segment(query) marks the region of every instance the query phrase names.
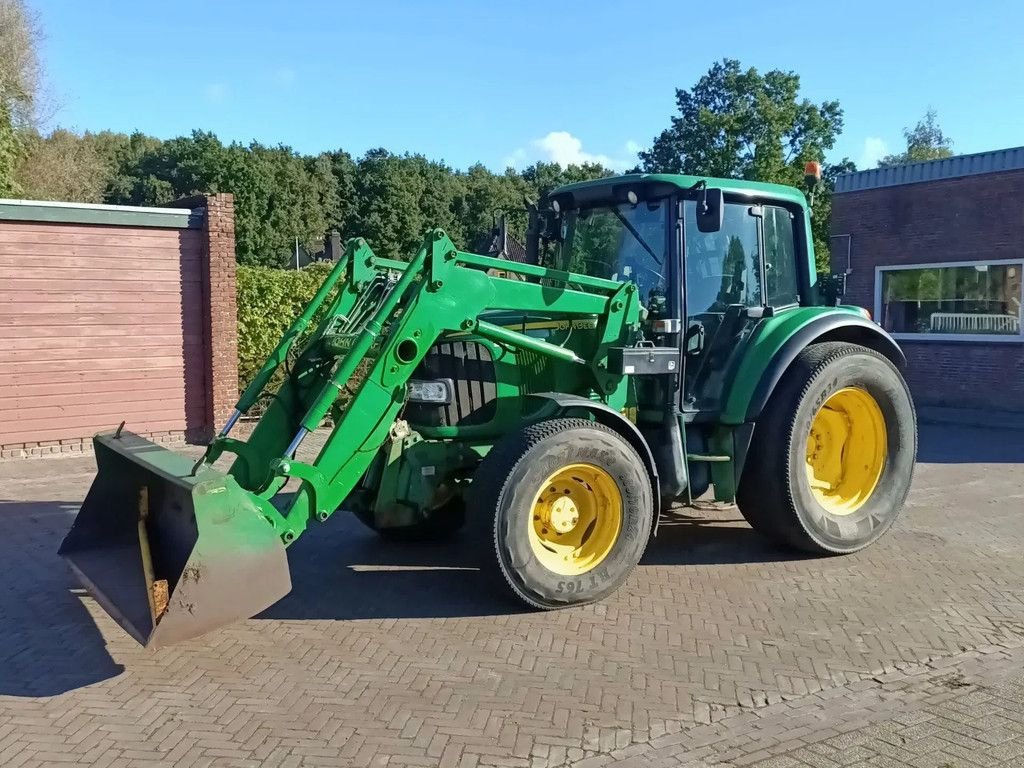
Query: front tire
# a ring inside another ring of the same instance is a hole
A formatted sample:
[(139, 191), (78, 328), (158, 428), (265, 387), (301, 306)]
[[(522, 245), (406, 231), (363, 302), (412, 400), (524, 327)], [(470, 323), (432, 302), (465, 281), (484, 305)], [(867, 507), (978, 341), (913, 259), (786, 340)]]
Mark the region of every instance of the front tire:
[(782, 545), (814, 554), (852, 553), (874, 543), (895, 521), (909, 492), (916, 457), (917, 431), (913, 404), (905, 381), (890, 360), (868, 348), (840, 341), (811, 345), (800, 354), (784, 375), (756, 426), (737, 495), (738, 508), (754, 529)]
[(493, 546), (486, 563), (493, 576), (516, 598), (536, 608), (551, 609), (600, 600), (616, 590), (639, 562), (648, 542), (653, 519), (653, 494), (650, 479), (642, 460), (625, 439), (607, 427), (587, 420), (562, 418), (529, 425), (498, 443), (479, 465), (470, 488), (467, 513), (471, 525), (489, 533)]

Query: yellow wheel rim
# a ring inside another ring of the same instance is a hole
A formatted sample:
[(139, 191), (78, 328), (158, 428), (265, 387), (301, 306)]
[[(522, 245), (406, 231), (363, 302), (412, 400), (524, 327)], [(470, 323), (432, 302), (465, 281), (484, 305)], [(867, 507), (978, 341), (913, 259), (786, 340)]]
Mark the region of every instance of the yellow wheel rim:
[(533, 553), (545, 568), (560, 575), (575, 576), (589, 572), (607, 557), (618, 538), (622, 526), (623, 510), (621, 491), (611, 475), (599, 467), (589, 464), (579, 463), (565, 466), (549, 476), (538, 490), (528, 527), (529, 538)]
[(826, 511), (834, 515), (848, 515), (859, 509), (870, 497), (877, 486), (885, 464), (887, 455), (887, 436), (884, 416), (876, 400), (864, 389), (848, 387), (839, 390), (829, 397), (813, 418), (807, 442), (806, 467), (811, 489), (816, 499)]

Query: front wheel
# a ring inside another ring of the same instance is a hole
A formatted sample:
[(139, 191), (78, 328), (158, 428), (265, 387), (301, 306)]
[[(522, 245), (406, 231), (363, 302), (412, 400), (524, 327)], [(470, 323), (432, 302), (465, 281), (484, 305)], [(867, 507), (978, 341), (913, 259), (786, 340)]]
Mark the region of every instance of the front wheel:
[(494, 576), (516, 597), (534, 607), (548, 609), (596, 601), (614, 592), (640, 560), (648, 541), (653, 520), (653, 494), (649, 475), (640, 457), (624, 438), (609, 428), (590, 421), (565, 418), (529, 425), (495, 445), (474, 474), (467, 509), (468, 525), (489, 533), (494, 547), (487, 561)]
[(917, 440), (916, 417), (907, 385), (892, 362), (872, 350), (850, 343), (828, 342), (810, 346), (797, 357), (777, 387), (756, 426), (737, 495), (740, 512), (757, 531), (786, 546), (813, 553), (851, 553), (877, 540), (895, 521), (909, 492), (916, 455)]

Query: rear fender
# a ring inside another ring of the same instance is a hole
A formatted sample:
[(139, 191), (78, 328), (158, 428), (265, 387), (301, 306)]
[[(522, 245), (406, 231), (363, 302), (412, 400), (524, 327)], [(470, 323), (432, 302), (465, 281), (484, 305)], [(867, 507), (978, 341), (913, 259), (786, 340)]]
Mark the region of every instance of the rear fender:
[(530, 400), (546, 401), (556, 406), (559, 411), (574, 409), (588, 411), (597, 422), (613, 430), (622, 436), (637, 452), (644, 464), (651, 482), (654, 506), (654, 522), (651, 533), (652, 537), (656, 534), (661, 506), (660, 482), (654, 456), (647, 441), (634, 423), (617, 411), (606, 404), (575, 395), (555, 392), (546, 392), (527, 395)]
[(905, 355), (890, 335), (855, 308), (829, 308), (816, 307), (791, 310), (768, 319), (751, 342), (731, 384), (721, 419), (724, 424), (737, 425), (756, 422), (785, 372), (800, 353), (810, 344), (828, 341), (846, 341), (870, 348), (885, 356), (902, 370), (906, 365)]

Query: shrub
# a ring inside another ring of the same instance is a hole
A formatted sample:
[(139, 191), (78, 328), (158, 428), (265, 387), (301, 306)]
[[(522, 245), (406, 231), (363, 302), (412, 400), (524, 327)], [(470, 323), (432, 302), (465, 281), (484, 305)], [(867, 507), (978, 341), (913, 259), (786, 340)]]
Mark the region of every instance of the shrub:
[(300, 270), (285, 270), (263, 267), (238, 265), (237, 272), (238, 361), (239, 384), (242, 389), (253, 379), (284, 333), (293, 321), (304, 309), (330, 271), (332, 264), (314, 264)]

